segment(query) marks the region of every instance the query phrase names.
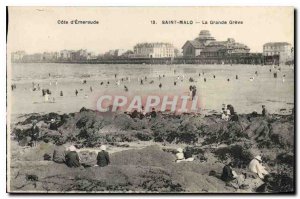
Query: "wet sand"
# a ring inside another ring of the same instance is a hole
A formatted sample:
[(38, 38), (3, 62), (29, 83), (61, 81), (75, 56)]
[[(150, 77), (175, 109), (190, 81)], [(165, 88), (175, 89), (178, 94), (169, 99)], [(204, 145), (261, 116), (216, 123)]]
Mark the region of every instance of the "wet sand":
[[(232, 104), (238, 113), (249, 113), (253, 111), (261, 112), (261, 104), (265, 104), (270, 113), (278, 113), (282, 114), (289, 113), (294, 106), (294, 72), (292, 68), (287, 66), (281, 66), (281, 72), (269, 66), (241, 65), (237, 66), (222, 65), (200, 66), (190, 65), (176, 66), (150, 66), (145, 65), (139, 72), (138, 66), (133, 66), (132, 72), (128, 67), (125, 69), (115, 69), (108, 74), (109, 68), (103, 76), (100, 69), (93, 69), (100, 74), (93, 74), (96, 76), (78, 77), (60, 77), (47, 77), (49, 71), (42, 70), (43, 78), (32, 79), (12, 80), (18, 86), (11, 94), (12, 98), (11, 102), (12, 112), (13, 115), (32, 113), (47, 113), (51, 112), (64, 113), (76, 112), (83, 107), (96, 110), (96, 102), (100, 95), (110, 93), (130, 96), (139, 95), (160, 95), (164, 94), (171, 95), (189, 95), (189, 85), (196, 85), (201, 107), (200, 112), (205, 114), (216, 110), (220, 110), (223, 104)], [(55, 103), (45, 103), (42, 95), (42, 91), (32, 91), (32, 80), (42, 88), (46, 88), (51, 90), (50, 100), (55, 98)], [(278, 73), (278, 77), (274, 78), (272, 73), (276, 70)], [(190, 77), (194, 78), (195, 82), (189, 82)], [(125, 92), (124, 85), (128, 86), (128, 92)], [(75, 95), (75, 88), (79, 91), (78, 96)], [(140, 84), (140, 78), (143, 78), (143, 85)], [(118, 74), (117, 79), (114, 78), (114, 73)], [(88, 83), (82, 84), (84, 78)], [(251, 77), (255, 77), (253, 81), (249, 81)], [(120, 80), (120, 86), (115, 82)], [(60, 96), (60, 91), (63, 91), (63, 96)], [(130, 81), (126, 80), (126, 77), (130, 77)], [(258, 76), (255, 75), (255, 71), (258, 71)], [(174, 81), (178, 82), (174, 87)], [(159, 89), (159, 83), (163, 85)], [(161, 79), (157, 78), (160, 73)], [(92, 86), (93, 92), (89, 91)], [(96, 68), (104, 66), (93, 66)], [(82, 69), (84, 75), (86, 71)], [(144, 70), (144, 75), (140, 72)], [(150, 84), (151, 80), (155, 83)], [(124, 79), (123, 83), (120, 78)], [(166, 67), (163, 69), (158, 67)], [(272, 72), (268, 71), (272, 68)], [(106, 84), (109, 80), (110, 84)], [(103, 81), (103, 85), (99, 84)]]

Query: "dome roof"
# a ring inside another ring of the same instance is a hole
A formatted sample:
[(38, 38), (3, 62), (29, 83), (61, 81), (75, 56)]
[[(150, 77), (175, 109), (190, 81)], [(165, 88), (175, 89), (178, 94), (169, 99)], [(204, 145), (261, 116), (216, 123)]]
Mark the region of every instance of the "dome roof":
[(211, 40), (215, 40), (215, 38), (211, 36), (210, 32), (207, 30), (201, 30), (199, 34), (199, 35), (198, 39), (201, 40), (207, 40), (207, 39)]

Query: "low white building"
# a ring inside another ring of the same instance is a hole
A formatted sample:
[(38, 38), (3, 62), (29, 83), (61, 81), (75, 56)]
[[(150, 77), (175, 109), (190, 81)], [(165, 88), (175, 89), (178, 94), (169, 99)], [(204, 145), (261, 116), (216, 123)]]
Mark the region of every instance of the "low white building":
[(25, 51), (19, 51), (11, 53), (11, 59), (13, 62), (17, 62), (22, 61), (24, 56), (26, 55)]
[(134, 46), (134, 54), (133, 56), (137, 58), (139, 57), (142, 58), (158, 58), (175, 57), (175, 48), (172, 44), (168, 43), (140, 43)]

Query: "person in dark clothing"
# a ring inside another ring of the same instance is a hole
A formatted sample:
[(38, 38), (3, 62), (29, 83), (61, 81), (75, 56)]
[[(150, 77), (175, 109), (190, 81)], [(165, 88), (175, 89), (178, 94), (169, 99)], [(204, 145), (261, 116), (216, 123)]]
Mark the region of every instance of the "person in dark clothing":
[(196, 95), (196, 90), (197, 92), (196, 87), (193, 87), (192, 92), (192, 99), (193, 101)]
[(152, 110), (150, 114), (151, 118), (156, 118), (157, 114), (154, 108), (152, 108)]
[(75, 93), (76, 97), (78, 94), (78, 90), (76, 88)]
[(58, 127), (56, 122), (55, 119), (51, 119), (51, 121), (49, 127), (50, 130), (58, 130)]
[(225, 182), (229, 182), (235, 179), (233, 174), (231, 166), (232, 166), (232, 163), (230, 163), (228, 164), (223, 167), (223, 171), (221, 177), (221, 179)]
[(263, 117), (268, 116), (268, 112), (265, 107), (265, 105), (262, 105), (262, 115)]
[(186, 148), (184, 152), (184, 158), (186, 159), (194, 157), (193, 156), (192, 150), (190, 148)]
[(37, 140), (39, 137), (39, 131), (40, 131), (37, 125), (36, 126), (37, 122), (38, 121), (34, 120), (31, 128), (31, 139), (32, 145), (33, 147), (37, 146)]
[(228, 104), (227, 106), (227, 110), (231, 111), (230, 112), (230, 115), (234, 115), (234, 107), (232, 105)]
[(135, 110), (131, 113), (130, 117), (131, 115), (131, 118), (138, 118), (139, 116), (139, 112), (136, 110)]
[(52, 158), (54, 162), (59, 163), (65, 163), (66, 161), (65, 162), (66, 154), (65, 147), (60, 144), (59, 145), (55, 147), (53, 154), (53, 158)]
[(71, 150), (67, 153), (65, 158), (66, 164), (69, 167), (78, 167), (82, 166), (80, 165), (80, 161), (77, 151), (76, 153), (76, 149), (75, 146), (72, 146), (68, 149)]
[(97, 158), (97, 165), (101, 167), (108, 166), (106, 165), (110, 164), (109, 155), (107, 151), (106, 150), (106, 146), (104, 145), (102, 145), (100, 149), (102, 150), (98, 153)]
[(238, 115), (235, 113), (232, 115), (231, 116), (230, 121), (239, 121)]

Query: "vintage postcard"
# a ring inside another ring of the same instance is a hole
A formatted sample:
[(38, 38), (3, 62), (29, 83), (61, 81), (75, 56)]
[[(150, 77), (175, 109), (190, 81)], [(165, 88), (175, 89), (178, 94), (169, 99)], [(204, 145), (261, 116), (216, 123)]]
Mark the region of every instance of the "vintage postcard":
[(295, 121), (294, 8), (290, 7), (8, 7), (7, 62), (7, 192), (12, 193), (250, 193), (295, 193)]

